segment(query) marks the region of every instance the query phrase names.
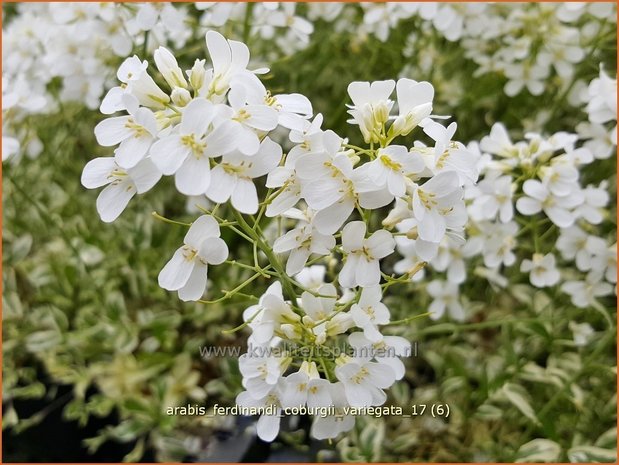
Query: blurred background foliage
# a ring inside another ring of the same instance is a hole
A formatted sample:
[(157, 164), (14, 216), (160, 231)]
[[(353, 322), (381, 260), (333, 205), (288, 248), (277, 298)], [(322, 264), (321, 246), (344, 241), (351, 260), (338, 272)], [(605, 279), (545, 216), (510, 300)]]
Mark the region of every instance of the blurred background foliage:
[[(500, 291), (474, 275), (462, 288), (471, 316), (466, 324), (418, 320), (391, 331), (419, 344), (419, 356), (406, 360), (407, 376), (390, 391), (388, 404), (404, 406), (440, 403), (450, 405), (450, 418), (416, 417), (360, 418), (354, 430), (333, 445), (310, 442), (307, 421), (289, 422), (277, 442), (269, 446), (240, 434), (247, 423), (240, 419), (169, 416), (164, 413), (168, 405), (231, 405), (241, 386), (235, 358), (201, 359), (199, 346), (244, 345), (244, 334), (225, 335), (221, 331), (238, 325), (247, 302), (239, 298), (217, 304), (183, 303), (157, 286), (157, 273), (182, 239), (185, 228), (156, 221), (151, 211), (182, 221), (195, 219), (168, 179), (157, 190), (136, 198), (117, 222), (107, 225), (100, 221), (95, 209), (96, 192), (81, 188), (80, 173), (88, 160), (111, 152), (97, 145), (92, 130), (102, 116), (77, 104), (63, 105), (57, 114), (29, 118), (23, 125), (36, 127), (45, 148), (38, 158), (3, 165), (3, 416), (5, 461), (96, 460), (217, 460), (233, 449), (235, 459), (276, 460), (284, 450), (292, 460), (401, 461), (616, 461), (616, 335), (615, 298), (607, 298), (601, 311), (576, 309), (566, 296), (521, 284)], [(416, 50), (436, 49), (430, 72), (424, 72), (416, 61), (401, 54), (410, 32), (422, 26), (413, 18), (393, 29), (387, 42), (335, 31), (330, 23), (318, 20), (308, 48), (273, 62), (265, 84), (274, 92), (299, 92), (311, 98), (315, 112), (325, 114), (325, 127), (358, 142), (357, 130), (346, 123), (347, 84), (352, 81), (397, 78), (407, 64), (406, 77), (433, 82), (436, 89), (435, 114), (451, 114), (458, 123), (457, 139), (466, 142), (480, 139), (497, 120), (521, 135), (543, 115), (545, 131), (570, 130), (583, 118), (582, 111), (565, 103), (565, 88), (551, 86), (540, 98), (524, 92), (512, 99), (503, 94), (504, 81), (491, 74), (471, 79), (476, 66), (464, 57), (458, 45), (436, 35), (431, 44), (415, 43)], [(386, 302), (395, 320), (426, 311), (431, 298), (417, 284), (393, 288)], [(591, 59), (578, 69), (578, 76), (588, 81), (599, 73), (598, 64), (616, 70), (616, 32), (597, 44)], [(222, 266), (211, 271), (210, 299), (219, 297), (217, 291), (248, 278), (239, 269)], [(569, 325), (573, 319), (590, 323), (597, 335), (586, 347), (575, 347)], [(206, 53), (202, 32), (177, 55), (184, 70)], [(583, 176), (597, 182), (616, 172), (615, 158), (596, 163)], [(226, 236), (232, 254), (240, 261), (252, 253), (243, 245)], [(255, 56), (268, 52), (260, 39), (250, 37), (247, 43)], [(255, 280), (256, 293), (267, 287), (268, 281)], [(2, 6), (10, 20), (12, 6)], [(615, 200), (616, 184), (609, 186)]]

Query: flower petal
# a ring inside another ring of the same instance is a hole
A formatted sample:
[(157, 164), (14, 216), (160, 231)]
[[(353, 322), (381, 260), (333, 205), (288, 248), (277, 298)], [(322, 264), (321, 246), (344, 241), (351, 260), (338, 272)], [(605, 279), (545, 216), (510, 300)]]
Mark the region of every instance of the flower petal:
[(195, 157), (192, 153), (184, 161), (175, 174), (175, 185), (179, 192), (185, 195), (200, 195), (206, 193), (210, 183), (211, 179), (210, 163), (209, 158), (202, 156)]
[(222, 263), (227, 259), (229, 252), (226, 242), (219, 237), (211, 238), (203, 241), (198, 254), (202, 258), (208, 263), (214, 265), (218, 265)]
[(182, 247), (177, 249), (172, 258), (168, 261), (159, 274), (158, 279), (159, 286), (167, 290), (174, 291), (184, 287), (190, 277), (195, 264), (195, 260), (187, 260), (185, 257), (186, 250)]
[(124, 211), (130, 200), (136, 193), (136, 188), (133, 182), (127, 180), (116, 184), (108, 185), (99, 195), (96, 202), (96, 206), (102, 221), (109, 223), (114, 221)]
[(184, 243), (198, 249), (206, 238), (220, 237), (220, 229), (216, 220), (211, 215), (202, 215), (192, 223), (184, 238)]
[(232, 192), (231, 199), (232, 204), (239, 212), (247, 214), (253, 214), (257, 212), (258, 208), (258, 200), (256, 188), (252, 181), (247, 179), (239, 178)]
[(185, 285), (178, 290), (178, 296), (183, 301), (195, 301), (200, 299), (206, 290), (207, 284), (207, 265), (197, 262), (191, 272), (190, 276)]
[(84, 167), (81, 178), (81, 182), (83, 186), (89, 189), (97, 188), (105, 185), (110, 182), (109, 176), (116, 166), (115, 159), (112, 157), (99, 157), (88, 162)]

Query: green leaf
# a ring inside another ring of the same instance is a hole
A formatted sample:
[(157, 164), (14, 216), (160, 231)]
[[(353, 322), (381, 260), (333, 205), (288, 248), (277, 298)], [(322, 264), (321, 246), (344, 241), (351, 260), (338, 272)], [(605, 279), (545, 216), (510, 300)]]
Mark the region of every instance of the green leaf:
[(608, 430), (599, 436), (594, 445), (600, 447), (610, 449), (616, 448), (617, 444), (617, 427), (613, 427)]
[(581, 462), (616, 462), (617, 458), (617, 453), (616, 449), (609, 449), (593, 446), (578, 446), (570, 449), (567, 451), (568, 458), (572, 463)]
[(540, 424), (528, 399), (526, 391), (520, 386), (513, 383), (506, 383), (501, 390), (502, 394), (504, 394), (507, 400), (511, 403), (525, 416), (536, 424)]
[(32, 246), (33, 240), (32, 236), (29, 234), (25, 234), (13, 242), (11, 246), (12, 260), (14, 264), (22, 260), (27, 256), (30, 251)]
[(15, 426), (19, 421), (19, 419), (16, 410), (14, 409), (12, 405), (6, 410), (6, 411), (3, 416), (2, 421), (2, 428), (3, 430), (7, 428)]
[(142, 457), (144, 453), (144, 438), (140, 438), (136, 443), (135, 447), (127, 454), (123, 457), (123, 462), (128, 463), (132, 463), (139, 462)]
[(62, 340), (62, 335), (56, 330), (44, 330), (35, 332), (27, 336), (25, 343), (27, 349), (31, 352), (36, 353), (51, 349), (59, 344)]
[(515, 462), (519, 463), (526, 462), (557, 462), (561, 453), (561, 447), (556, 442), (546, 439), (535, 439), (519, 447), (517, 452)]

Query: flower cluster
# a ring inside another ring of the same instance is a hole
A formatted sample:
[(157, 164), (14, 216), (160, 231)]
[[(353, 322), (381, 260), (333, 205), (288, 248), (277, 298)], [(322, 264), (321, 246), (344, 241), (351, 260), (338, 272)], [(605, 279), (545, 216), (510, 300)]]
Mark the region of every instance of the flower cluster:
[[(404, 270), (421, 257), (429, 261), (429, 268), (437, 272), (446, 272), (447, 283), (437, 278), (427, 285), (427, 291), (434, 299), (430, 309), (435, 309), (430, 318), (439, 318), (447, 311), (451, 318), (462, 321), (466, 316), (459, 296), (459, 285), (465, 281), (469, 269), (500, 288), (520, 277), (519, 271), (527, 275), (531, 285), (538, 288), (559, 286), (577, 307), (600, 307), (597, 298), (612, 294), (616, 280), (616, 243), (608, 243), (599, 229), (606, 220), (609, 197), (607, 183), (581, 185), (581, 171), (596, 159), (588, 146), (579, 144), (577, 134), (560, 132), (548, 137), (528, 132), (525, 141), (513, 143), (505, 127), (498, 122), (481, 142), (470, 144), (471, 151), (479, 153), (480, 181), (475, 184), (470, 183), (465, 185), (466, 209), (470, 219), (466, 228), (468, 240), (464, 242), (447, 237), (439, 244), (438, 251), (434, 256), (426, 256), (426, 245), (411, 237), (397, 237), (398, 250), (404, 257), (396, 266), (396, 270)], [(586, 274), (584, 278), (570, 272), (570, 267)]]
[[(22, 3), (17, 6), (18, 14), (3, 31), (3, 160), (22, 152), (32, 157), (41, 153), (42, 147), (35, 131), (24, 131), (23, 121), (28, 115), (51, 114), (58, 111), (58, 102), (82, 102), (90, 109), (98, 108), (102, 94), (112, 83), (114, 71), (113, 63), (120, 57), (126, 57), (136, 47), (143, 47), (147, 37), (149, 49), (170, 41), (181, 47), (189, 36), (189, 32), (185, 27), (187, 12), (185, 8), (178, 8), (165, 3), (135, 5), (107, 3)], [(17, 127), (22, 128), (19, 133), (14, 133)]]
[(586, 140), (584, 146), (589, 149), (596, 159), (606, 159), (616, 153), (617, 139), (617, 80), (610, 78), (601, 66), (599, 77), (592, 80), (589, 85), (582, 89), (580, 98), (590, 121), (578, 123), (576, 130), (580, 138)]
[(514, 96), (525, 89), (533, 95), (541, 95), (553, 76), (566, 87), (575, 74), (575, 66), (584, 59), (588, 48), (594, 46), (603, 21), (615, 21), (615, 10), (611, 4), (592, 4), (575, 8), (570, 4), (540, 4), (531, 4), (525, 8), (513, 8), (501, 5), (489, 9), (475, 20), (491, 26), (477, 29), (475, 33), (465, 38), (462, 43), (466, 51), (466, 56), (478, 64), (477, 75), (491, 72), (502, 73), (509, 79), (503, 88), (507, 96)]
[[(410, 44), (419, 44), (421, 36), (428, 37), (433, 29), (450, 42), (459, 42), (464, 50), (464, 55), (478, 66), (476, 76), (494, 72), (507, 78), (504, 89), (505, 95), (514, 96), (526, 89), (531, 95), (541, 95), (554, 78), (566, 89), (575, 74), (575, 68), (596, 46), (604, 25), (608, 22), (616, 21), (615, 10), (611, 3), (584, 4), (560, 3), (533, 3), (525, 5), (457, 3), (414, 3), (396, 2), (383, 4), (373, 3), (360, 4), (364, 10), (363, 21), (359, 29), (358, 35), (372, 34), (385, 43), (394, 28), (402, 21), (416, 18), (421, 21), (421, 27), (411, 34), (409, 40)], [(427, 50), (419, 49), (419, 55), (427, 55)]]
[[(385, 389), (404, 376), (404, 366), (399, 357), (408, 355), (410, 344), (403, 338), (382, 334), (382, 328), (392, 323), (389, 310), (382, 302), (386, 289), (415, 275), (448, 236), (461, 240), (467, 219), (463, 186), (477, 181), (476, 156), (453, 138), (457, 125), (442, 126), (431, 113), (434, 90), (430, 83), (407, 79), (350, 83), (349, 123), (358, 126), (367, 148), (353, 146), (332, 131), (321, 129), (322, 115), (313, 116), (310, 100), (299, 94), (271, 94), (256, 75), (266, 70), (248, 71), (249, 51), (246, 45), (209, 30), (205, 36), (211, 63), (199, 59), (184, 73), (172, 53), (162, 46), (154, 52), (155, 65), (166, 85), (164, 90), (148, 71), (148, 63), (135, 56), (126, 59), (116, 73), (122, 85), (111, 89), (100, 104), (105, 115), (123, 111), (128, 114), (106, 118), (94, 128), (99, 145), (115, 148), (113, 157), (95, 158), (85, 166), (81, 181), (87, 189), (106, 186), (97, 199), (97, 209), (103, 221), (115, 221), (134, 195), (151, 189), (162, 176), (174, 176), (176, 190), (187, 196), (206, 196), (215, 206), (191, 224), (182, 245), (159, 273), (159, 286), (177, 292), (182, 301), (200, 301), (208, 285), (208, 266), (226, 263), (254, 270), (257, 274), (235, 289), (241, 289), (258, 276), (276, 279), (254, 305), (246, 309), (242, 326), (252, 329), (249, 345), (263, 349), (257, 357), (252, 351), (239, 359), (245, 390), (237, 398), (238, 404), (250, 407), (275, 405), (277, 412), (288, 407), (365, 407), (382, 405), (386, 401)], [(393, 253), (396, 245), (392, 228), (399, 227), (396, 236), (415, 237), (420, 259), (396, 278), (381, 271), (381, 261)], [(227, 260), (230, 251), (220, 236), (220, 227), (229, 228), (266, 256), (270, 265), (262, 267), (255, 252), (253, 266)], [(354, 422), (316, 417), (312, 435), (323, 440), (351, 428)], [(258, 422), (258, 435), (265, 440), (274, 440), (279, 428), (279, 415), (263, 415)], [(325, 268), (319, 280), (307, 281), (308, 263), (331, 263), (335, 257), (342, 261), (342, 267), (331, 267), (329, 283)], [(432, 143), (395, 144), (394, 140), (408, 135), (419, 126)], [(275, 217), (292, 223), (288, 231), (279, 230), (272, 243), (264, 232)], [(277, 141), (275, 130), (288, 132), (287, 154)], [(337, 341), (344, 341), (354, 354), (337, 353)], [(394, 204), (389, 215), (381, 214), (382, 208)], [(230, 212), (235, 220), (227, 219), (220, 209)], [(266, 176), (263, 187), (257, 180)], [(235, 294), (227, 291), (223, 300)]]
[(312, 15), (308, 18), (298, 13), (297, 4), (291, 2), (269, 3), (221, 2), (195, 3), (196, 8), (203, 12), (200, 18), (200, 24), (210, 29), (224, 26), (228, 27), (232, 24), (238, 24), (242, 34), (271, 42), (272, 46), (267, 50), (263, 59), (272, 60), (283, 54), (291, 54), (306, 47), (314, 30)]

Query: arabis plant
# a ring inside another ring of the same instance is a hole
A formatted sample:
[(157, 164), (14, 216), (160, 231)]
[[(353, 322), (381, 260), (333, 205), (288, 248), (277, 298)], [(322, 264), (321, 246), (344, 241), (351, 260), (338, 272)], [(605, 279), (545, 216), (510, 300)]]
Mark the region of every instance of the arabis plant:
[[(243, 313), (244, 323), (231, 331), (250, 329), (249, 345), (263, 349), (249, 351), (239, 362), (245, 390), (237, 398), (238, 405), (272, 407), (275, 413), (293, 407), (365, 407), (382, 405), (386, 399), (385, 390), (405, 374), (400, 357), (410, 355), (410, 342), (384, 333), (392, 324), (402, 324), (419, 315), (397, 322), (391, 321), (389, 309), (382, 301), (392, 285), (408, 282), (425, 264), (422, 258), (395, 276), (387, 259), (395, 250), (395, 236), (417, 237), (420, 257), (433, 255), (446, 235), (461, 238), (467, 220), (463, 184), (476, 181), (475, 156), (454, 140), (455, 122), (446, 128), (432, 119), (433, 86), (409, 79), (350, 83), (350, 123), (358, 125), (366, 145), (356, 147), (330, 130), (321, 130), (322, 115), (314, 115), (308, 98), (298, 94), (271, 94), (256, 75), (266, 70), (250, 71), (248, 46), (211, 31), (205, 35), (211, 61), (198, 60), (184, 73), (172, 53), (161, 46), (154, 54), (158, 76), (137, 55), (126, 59), (117, 73), (122, 85), (110, 90), (100, 107), (105, 114), (123, 110), (129, 115), (109, 117), (98, 124), (94, 131), (101, 146), (117, 146), (113, 156), (95, 159), (85, 166), (82, 181), (87, 189), (107, 185), (96, 204), (103, 221), (114, 221), (136, 193), (141, 194), (153, 187), (162, 176), (173, 176), (177, 191), (187, 196), (205, 196), (215, 205), (189, 225), (160, 217), (168, 222), (188, 226), (185, 240), (158, 275), (161, 288), (178, 292), (180, 300), (201, 302), (208, 285), (208, 267), (222, 265), (251, 271), (251, 276), (217, 298), (220, 302), (239, 295), (256, 302)], [(243, 263), (233, 258), (220, 234), (222, 227), (237, 235), (253, 249), (253, 262)], [(317, 418), (312, 431), (317, 438), (330, 438), (353, 427), (354, 421), (336, 422)], [(258, 422), (258, 436), (269, 441), (277, 436), (280, 420), (265, 413)], [(244, 290), (261, 277), (271, 283), (261, 295)], [(427, 143), (403, 138), (415, 130)], [(307, 283), (309, 274), (318, 276), (311, 285)], [(309, 265), (324, 266), (317, 274)], [(395, 225), (408, 225), (396, 233)], [(388, 205), (396, 206), (388, 216)]]

